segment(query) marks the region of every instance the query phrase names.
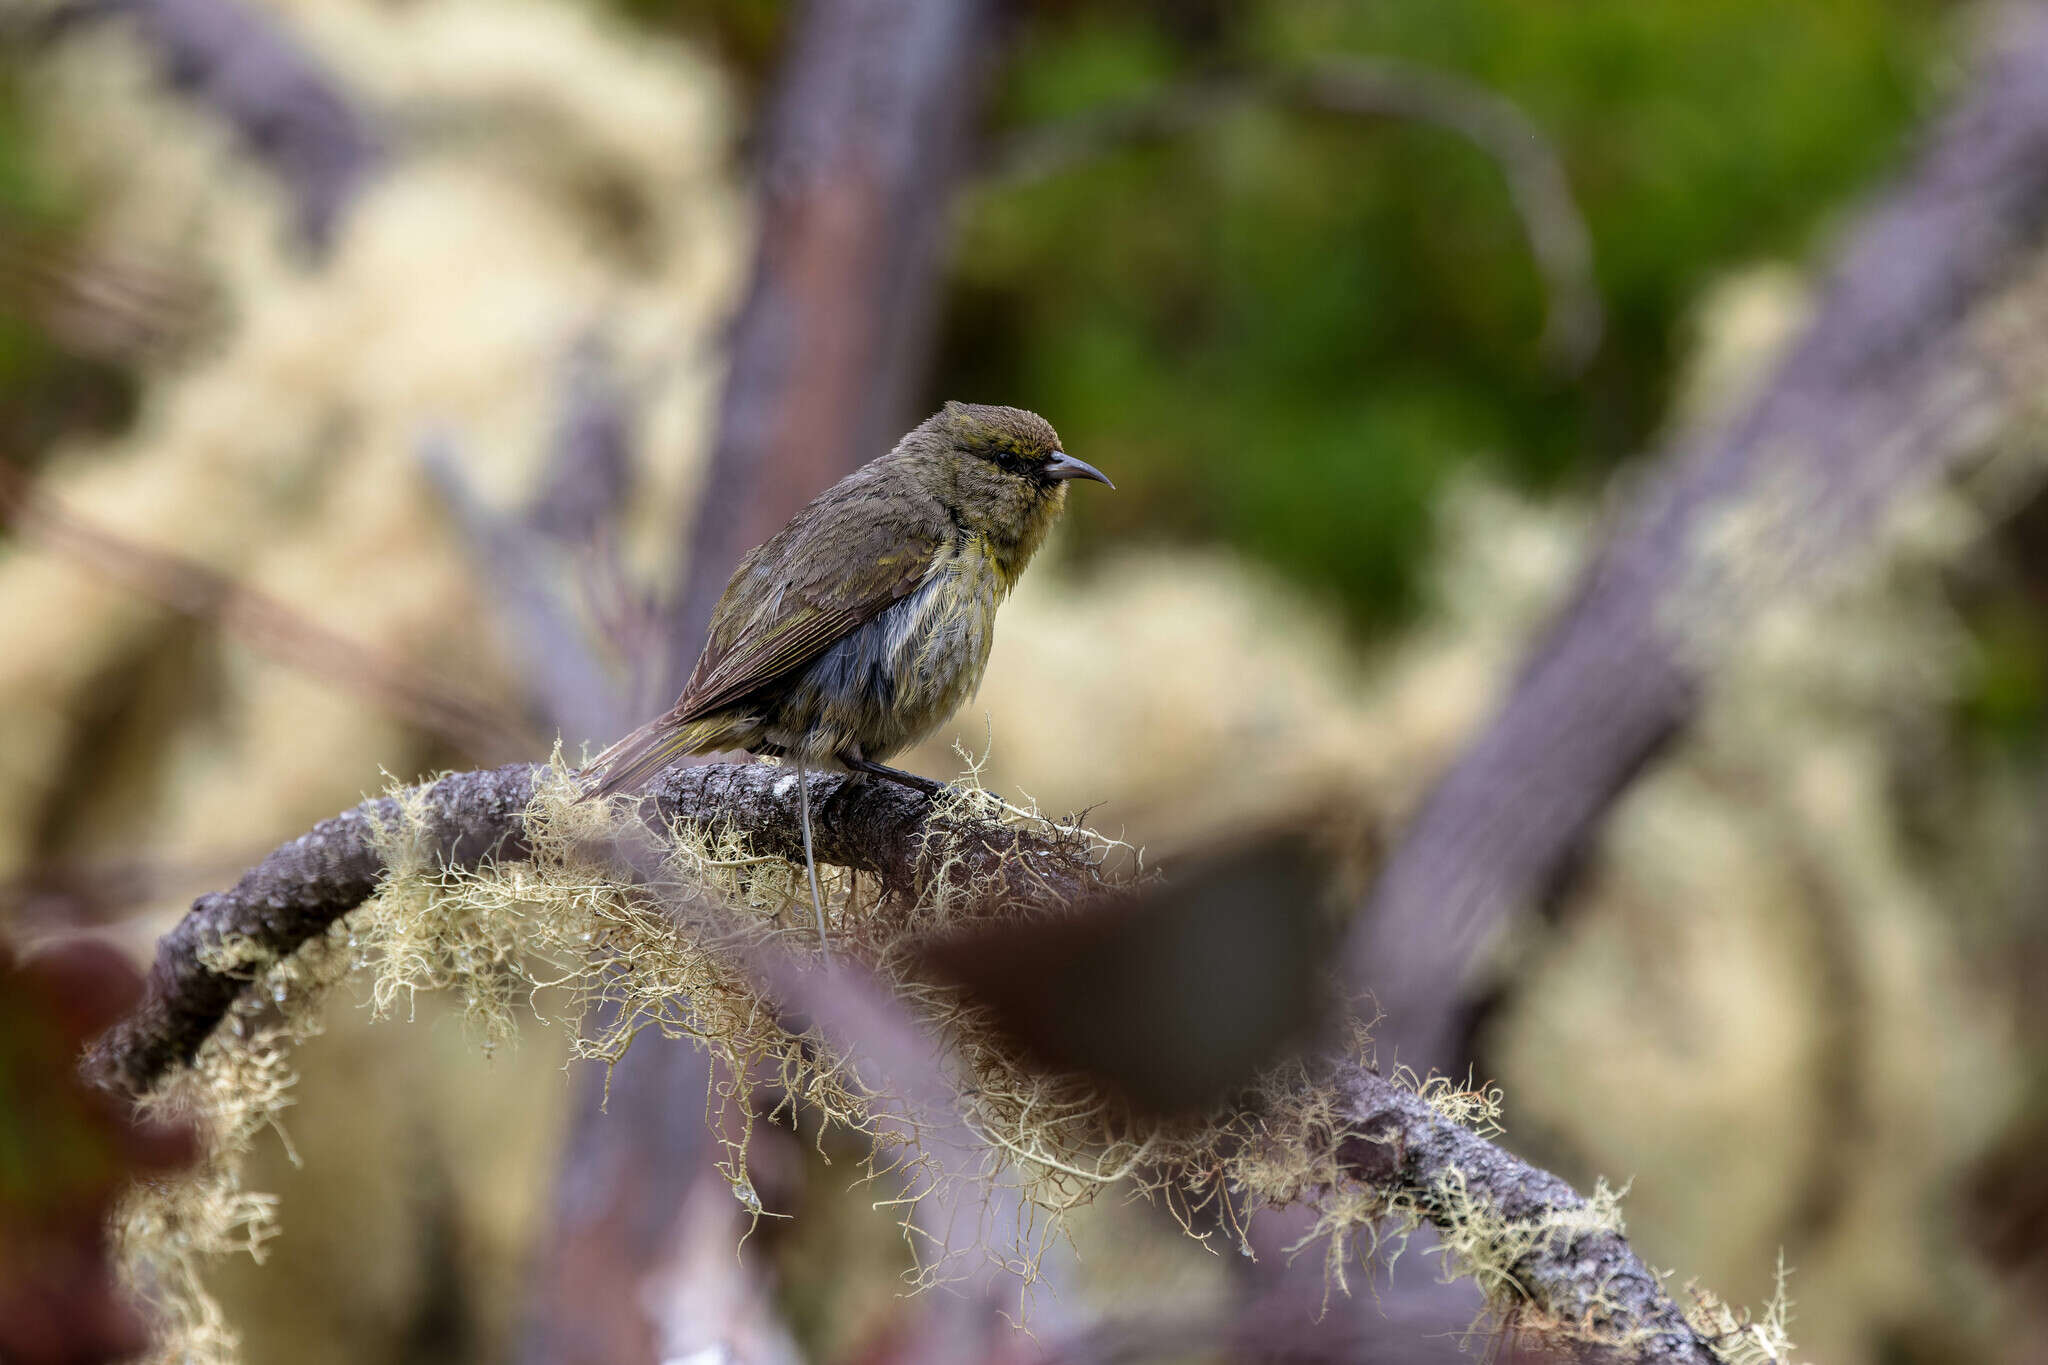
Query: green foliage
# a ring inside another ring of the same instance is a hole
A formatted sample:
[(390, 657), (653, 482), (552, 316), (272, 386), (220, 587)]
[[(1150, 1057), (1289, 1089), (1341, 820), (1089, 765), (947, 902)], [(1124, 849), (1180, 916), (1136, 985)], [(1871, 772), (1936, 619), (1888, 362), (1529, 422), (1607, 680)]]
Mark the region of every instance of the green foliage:
[(603, 0), (604, 4), (635, 23), (678, 34), (706, 45), (756, 93), (777, 59), (787, 36), (791, 7), (787, 0)]
[(2048, 701), (2048, 625), (2034, 604), (2001, 600), (1975, 613), (1970, 623), (1978, 650), (1964, 679), (1960, 710), (1965, 730), (1995, 748), (2024, 752), (2038, 751), (2044, 726), (2044, 701)]
[(1517, 101), (1556, 141), (1591, 231), (1608, 335), (1584, 373), (1558, 375), (1537, 351), (1545, 298), (1501, 174), (1467, 142), (1437, 127), (1253, 108), (1162, 143), (1114, 151), (1037, 184), (984, 191), (967, 215), (939, 390), (948, 395), (1025, 404), (1052, 416), (1071, 447), (1109, 471), (1124, 492), (1080, 510), (1083, 545), (1158, 533), (1223, 537), (1340, 596), (1362, 624), (1387, 620), (1411, 605), (1433, 497), (1448, 473), (1474, 459), (1537, 488), (1593, 478), (1655, 436), (1691, 297), (1718, 270), (1763, 256), (1810, 257), (1847, 203), (1898, 160), (1954, 45), (1946, 7), (1907, 0), (1839, 0), (1795, 7), (1759, 0), (1690, 5), (1591, 0), (1565, 5), (1509, 0), (1266, 0), (1190, 22), (1167, 7), (1130, 4), (1041, 6), (1024, 23), (998, 104), (1000, 125), (1025, 128), (1131, 100), (1218, 70), (1270, 69), (1343, 54), (1390, 57), (1457, 74)]
[(133, 401), (128, 380), (104, 362), (67, 353), (50, 334), (38, 311), (37, 282), (82, 221), (81, 206), (65, 195), (33, 154), (31, 130), (14, 72), (0, 64), (0, 414), (0, 459), (39, 456), (59, 434), (82, 425), (108, 426), (126, 420)]
[[(0, 71), (0, 250), (58, 218), (61, 211), (47, 183), (32, 163), (27, 149), (27, 130), (14, 81)], [(0, 408), (17, 412), (17, 400), (27, 400), (53, 360), (48, 341), (22, 307), (0, 305)], [(13, 305), (15, 299), (0, 294), (0, 301)], [(11, 439), (0, 432), (0, 442)]]

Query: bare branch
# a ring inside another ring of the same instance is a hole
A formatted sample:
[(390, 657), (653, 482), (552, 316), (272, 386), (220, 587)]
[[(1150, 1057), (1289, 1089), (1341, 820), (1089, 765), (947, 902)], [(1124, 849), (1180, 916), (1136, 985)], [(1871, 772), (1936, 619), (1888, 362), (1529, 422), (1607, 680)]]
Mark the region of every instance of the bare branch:
[(525, 518), (531, 529), (573, 550), (588, 550), (613, 533), (632, 484), (634, 452), (630, 402), (614, 371), (610, 350), (601, 334), (594, 331), (578, 339), (564, 361), (558, 412), (546, 474)]
[(1977, 453), (2039, 390), (2045, 336), (2038, 318), (1991, 316), (2004, 331), (1982, 335), (1997, 295), (2036, 257), (2048, 227), (2048, 7), (2030, 2), (2011, 10), (2003, 43), (1972, 96), (1942, 124), (1906, 178), (1864, 218), (1828, 283), (1809, 329), (1755, 400), (1725, 423), (1675, 446), (1583, 578), (1573, 600), (1530, 654), (1502, 709), (1435, 789), (1381, 875), (1350, 948), (1349, 979), (1375, 990), (1400, 1059), (1423, 1068), (1451, 1063), (1462, 980), (1478, 948), (1507, 917), (1547, 893), (1632, 779), (1691, 717), (1713, 664), (1763, 605), (1814, 589), (1870, 543), (1890, 509)]
[(1540, 349), (1551, 365), (1568, 372), (1582, 368), (1597, 348), (1604, 327), (1602, 303), (1593, 270), (1591, 238), (1570, 187), (1561, 155), (1542, 128), (1519, 106), (1496, 91), (1439, 70), (1385, 58), (1331, 58), (1298, 70), (1213, 79), (1167, 89), (1149, 99), (1015, 134), (994, 159), (990, 179), (998, 184), (1031, 183), (1126, 146), (1167, 140), (1204, 128), (1251, 105), (1276, 105), (1315, 113), (1404, 119), (1439, 127), (1460, 136), (1495, 163), (1506, 182), (1548, 297)]
[(438, 434), (421, 440), (416, 453), (420, 465), (454, 515), (477, 567), (480, 590), (491, 603), (525, 688), (545, 720), (569, 746), (619, 733), (627, 724), (621, 693), (599, 659), (582, 624), (565, 605), (550, 583), (551, 559), (559, 554), (534, 530), (489, 508), (470, 484), (453, 438)]

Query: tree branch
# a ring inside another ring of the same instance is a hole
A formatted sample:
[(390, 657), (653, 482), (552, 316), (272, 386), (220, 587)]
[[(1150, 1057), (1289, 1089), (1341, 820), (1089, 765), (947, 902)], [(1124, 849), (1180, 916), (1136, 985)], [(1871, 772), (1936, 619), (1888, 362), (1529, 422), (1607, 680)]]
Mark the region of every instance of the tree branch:
[(576, 339), (562, 365), (561, 391), (548, 466), (524, 518), (528, 528), (574, 551), (589, 551), (617, 533), (617, 522), (627, 503), (634, 483), (633, 403), (615, 370), (611, 349), (601, 331), (593, 330)]
[(536, 709), (571, 752), (584, 740), (602, 740), (626, 727), (622, 694), (593, 648), (582, 624), (554, 589), (549, 573), (560, 552), (546, 543), (539, 531), (491, 509), (471, 484), (454, 439), (438, 432), (419, 441), (415, 459), (452, 514), (479, 573), (479, 590), (491, 604), (507, 647)]
[[(1339, 1062), (1328, 1074), (1353, 1137), (1342, 1148), (1345, 1172), (1373, 1190), (1400, 1192), (1419, 1215), (1448, 1228), (1465, 1228), (1474, 1208), (1487, 1210), (1490, 1225), (1546, 1229), (1510, 1268), (1516, 1283), (1543, 1320), (1605, 1339), (1629, 1341), (1633, 1359), (1710, 1363), (1710, 1352), (1618, 1233), (1569, 1223), (1587, 1204), (1560, 1179), (1520, 1161), (1442, 1116), (1419, 1096), (1352, 1062)], [(365, 802), (273, 852), (229, 891), (204, 896), (160, 945), (144, 1005), (94, 1047), (87, 1068), (101, 1083), (140, 1093), (193, 1054), (226, 1013), (243, 982), (205, 967), (201, 952), (229, 935), (244, 937), (270, 953), (289, 953), (374, 893), (381, 870), (374, 837), (376, 823), (399, 819), (395, 798)], [(1038, 907), (1069, 907), (1103, 892), (1094, 868), (1049, 837), (967, 817), (938, 817), (924, 798), (885, 782), (855, 783), (828, 775), (815, 784), (815, 828), (820, 859), (876, 874), (890, 887), (914, 894), (936, 877), (958, 878), (992, 897)], [(802, 849), (794, 777), (787, 769), (750, 763), (671, 769), (651, 792), (650, 819), (735, 829), (761, 853), (794, 859)], [(525, 851), (525, 814), (541, 768), (519, 765), (445, 777), (426, 789), (419, 836), (443, 861), (470, 866), (489, 856), (516, 858)], [(857, 995), (818, 994), (784, 969), (772, 981), (807, 1007), (831, 1011), (831, 1027), (864, 1032), (872, 1003)], [(910, 1078), (923, 1075), (901, 1030), (883, 1030), (881, 1061)]]
[[(144, 1007), (98, 1045), (90, 1066), (102, 1080), (140, 1094), (173, 1066), (188, 1061), (225, 1014), (242, 982), (210, 972), (199, 960), (202, 948), (229, 938), (246, 939), (269, 954), (287, 955), (373, 894), (384, 869), (375, 848), (375, 827), (400, 820), (399, 803), (389, 797), (364, 802), (274, 851), (227, 891), (201, 896), (183, 921), (161, 940)], [(993, 824), (968, 826), (932, 819), (925, 799), (895, 784), (821, 775), (812, 782), (818, 860), (875, 874), (893, 889), (916, 889), (931, 877), (925, 839), (944, 831), (961, 856), (942, 875), (995, 888), (994, 895), (1019, 902), (1073, 902), (1097, 889), (1066, 851), (1034, 836)], [(746, 836), (763, 855), (801, 860), (802, 843), (793, 770), (762, 764), (716, 764), (672, 769), (651, 788), (650, 820), (730, 828)], [(429, 785), (422, 836), (451, 865), (473, 866), (484, 857), (518, 858), (525, 853), (525, 816), (541, 767), (517, 764), (496, 769), (455, 774)]]

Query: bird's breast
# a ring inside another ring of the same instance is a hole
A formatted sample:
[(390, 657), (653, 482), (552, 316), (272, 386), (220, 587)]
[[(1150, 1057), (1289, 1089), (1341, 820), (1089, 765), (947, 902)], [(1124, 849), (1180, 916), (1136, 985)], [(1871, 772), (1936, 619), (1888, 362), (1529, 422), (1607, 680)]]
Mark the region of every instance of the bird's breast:
[(972, 696), (984, 672), (993, 640), (993, 623), (1003, 586), (998, 569), (973, 537), (964, 537), (943, 549), (918, 587), (836, 644), (812, 666), (802, 684), (791, 692), (771, 726), (784, 748), (800, 748), (821, 760), (853, 753), (880, 762), (926, 737)]
[(891, 624), (888, 652), (901, 707), (919, 717), (934, 711), (925, 729), (937, 726), (977, 689), (992, 646), (994, 617), (1003, 591), (1002, 577), (992, 559), (974, 539), (964, 538), (938, 559), (920, 587), (895, 609), (901, 613)]

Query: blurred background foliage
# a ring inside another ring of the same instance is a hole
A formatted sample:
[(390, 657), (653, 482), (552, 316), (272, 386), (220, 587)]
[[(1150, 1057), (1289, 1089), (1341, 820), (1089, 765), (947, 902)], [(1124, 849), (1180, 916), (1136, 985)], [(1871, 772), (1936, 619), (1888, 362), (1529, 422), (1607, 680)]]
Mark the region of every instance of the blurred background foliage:
[(49, 325), (50, 271), (66, 245), (83, 227), (85, 206), (63, 192), (33, 154), (18, 72), (0, 64), (0, 407), (9, 417), (0, 427), (0, 458), (30, 464), (57, 436), (73, 431), (114, 429), (132, 417), (134, 377), (108, 357), (83, 354), (62, 344)]
[(1035, 186), (980, 195), (967, 217), (939, 391), (1003, 393), (1055, 414), (1078, 449), (1108, 451), (1128, 497), (1080, 509), (1084, 548), (1138, 533), (1227, 539), (1338, 599), (1361, 627), (1385, 623), (1411, 608), (1432, 504), (1449, 472), (1472, 461), (1533, 488), (1590, 479), (1641, 448), (1664, 416), (1688, 304), (1716, 273), (1757, 258), (1805, 257), (1848, 198), (1896, 159), (1946, 70), (1948, 8), (1918, 0), (1859, 0), (1792, 6), (1757, 0), (1700, 5), (1528, 4), (1513, 0), (1389, 0), (1373, 3), (1047, 5), (1028, 12), (997, 109), (1012, 127), (1069, 116), (1217, 72), (1282, 69), (1340, 53), (1403, 59), (1466, 76), (1520, 104), (1557, 143), (1590, 230), (1608, 333), (1583, 373), (1560, 373), (1539, 353), (1544, 297), (1501, 173), (1483, 154), (1441, 127), (1253, 109), (1164, 144), (1120, 152)]
[[(953, 396), (1037, 407), (1120, 491), (1079, 500), (1060, 548), (1100, 573), (1035, 572), (1009, 609), (988, 686), (957, 729), (1053, 808), (1095, 804), (1166, 854), (1242, 826), (1331, 817), (1389, 837), (1492, 700), (1597, 532), (1606, 482), (1693, 406), (1719, 345), (1744, 375), (1770, 360), (1837, 228), (1954, 88), (1978, 7), (1921, 0), (1570, 0), (1040, 0), (1015, 6), (994, 83), (989, 142), (1174, 89), (1351, 53), (1457, 74), (1518, 104), (1556, 145), (1588, 228), (1606, 332), (1583, 366), (1562, 369), (1543, 352), (1544, 290), (1499, 167), (1443, 128), (1250, 105), (1169, 138), (1110, 152), (1028, 185), (987, 178), (962, 197), (930, 402)], [(2035, 873), (2048, 674), (2048, 542), (2039, 506), (1929, 564), (1759, 664), (1621, 813), (1563, 925), (1535, 925), (1482, 1057), (1509, 1087), (1511, 1139), (1579, 1182), (1638, 1174), (1641, 1246), (1741, 1300), (1769, 1293), (1771, 1248), (1790, 1248), (1811, 1341), (1826, 1359), (1969, 1360), (2048, 1276), (2038, 1245), (2048, 1067), (2038, 1043), (2048, 940)], [(408, 486), (411, 403), (446, 402), (468, 421), (473, 471), (496, 497), (529, 481), (548, 422), (546, 365), (590, 320), (645, 307), (621, 350), (663, 415), (642, 423), (639, 540), (669, 547), (714, 385), (672, 355), (714, 329), (743, 273), (741, 216), (695, 205), (744, 183), (756, 111), (790, 27), (781, 0), (587, 0), (611, 26), (588, 34), (538, 4), (505, 7), (519, 40), (408, 69), (394, 0), (249, 0), (289, 18), (373, 100), (443, 102), (500, 138), (488, 115), (561, 81), (574, 137), (496, 157), (489, 176), (427, 181), (469, 153), (444, 137), (320, 276), (167, 255), (136, 274), (91, 185), (53, 165), (20, 69), (0, 73), (0, 460), (71, 467), (67, 497), (275, 591), (396, 655), (503, 682), (472, 576), (434, 498)], [(317, 1304), (336, 1318), (308, 1359), (486, 1359), (500, 1348), (567, 1103), (550, 1038), (488, 1071), (445, 1029), (424, 1049), (347, 1011), (308, 1054), (301, 1171), (270, 1155), (290, 1230), (272, 1267), (223, 1271), (257, 1359), (282, 1358)], [(38, 658), (7, 679), (8, 753), (53, 791), (10, 861), (131, 851), (151, 834), (199, 868), (186, 897), (383, 780), (451, 761), (449, 750), (368, 701), (155, 619), (122, 589), (86, 594), (63, 565), (5, 600), (114, 626), (44, 633), (79, 658), (74, 689)], [(591, 228), (548, 159), (598, 158), (660, 205), (674, 258), (589, 269)], [(462, 319), (370, 295), (444, 287), (484, 318), (499, 293), (453, 268), (481, 223), (524, 250), (538, 302), (481, 345)], [(177, 271), (215, 275), (276, 352), (303, 322), (335, 331), (269, 369), (262, 347), (165, 354), (150, 339), (189, 324)], [(279, 410), (332, 402), (338, 435), (274, 440), (261, 398)], [(259, 240), (234, 187), (193, 193), (238, 246)], [(839, 1212), (884, 1272), (899, 1247), (855, 1194)], [(790, 1268), (790, 1315), (811, 1322), (835, 1272)], [(294, 522), (259, 491), (293, 471), (322, 492)], [(1214, 1262), (1177, 1241), (1122, 1236), (1213, 1276)], [(1041, 724), (1052, 693), (1092, 718), (1088, 728)], [(80, 285), (96, 318), (143, 313), (132, 328), (75, 326)], [(136, 943), (167, 925), (181, 897), (158, 893)], [(61, 691), (75, 745), (40, 740)], [(451, 1303), (480, 1337), (449, 1347)], [(848, 1312), (806, 1338), (858, 1333)], [(950, 770), (942, 744), (912, 766)]]
[[(1450, 131), (1394, 119), (1358, 119), (1252, 107), (1160, 143), (1113, 151), (1036, 184), (984, 187), (964, 204), (943, 345), (930, 396), (998, 397), (1056, 414), (1069, 442), (1113, 469), (1126, 496), (1078, 508), (1076, 545), (1087, 554), (1141, 535), (1228, 541), (1339, 601), (1350, 621), (1368, 632), (1412, 612), (1433, 502), (1451, 471), (1475, 462), (1530, 489), (1586, 483), (1642, 448), (1664, 417), (1689, 305), (1715, 274), (1751, 260), (1809, 256), (1847, 201), (1891, 165), (1954, 71), (1955, 6), (1926, 0), (1726, 1), (1710, 5), (1528, 4), (1515, 0), (1248, 1), (1050, 0), (1021, 8), (994, 107), (995, 133), (1060, 120), (1222, 74), (1282, 70), (1337, 53), (1400, 59), (1463, 75), (1519, 103), (1557, 143), (1590, 230), (1607, 331), (1585, 367), (1564, 373), (1539, 351), (1544, 295), (1499, 168)], [(0, 228), (9, 247), (0, 330), (0, 391), (17, 460), (47, 446), (51, 432), (120, 422), (128, 410), (122, 377), (101, 358), (64, 354), (33, 317), (38, 263), (86, 207), (64, 199), (29, 158), (13, 81), (0, 83)], [(757, 91), (771, 69), (789, 18), (780, 0), (610, 0), (633, 21), (703, 41)]]

